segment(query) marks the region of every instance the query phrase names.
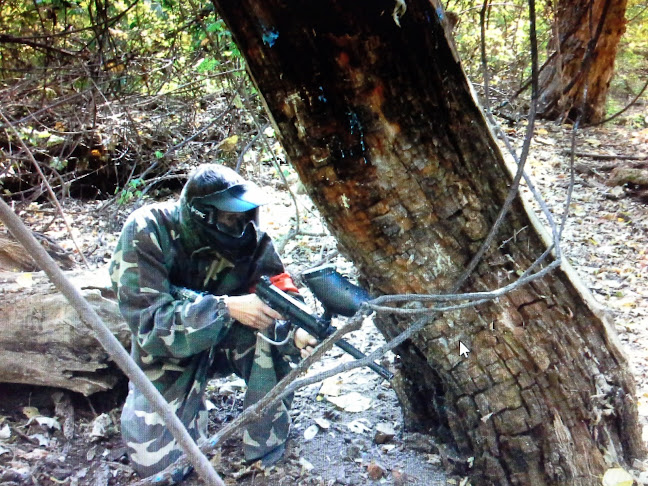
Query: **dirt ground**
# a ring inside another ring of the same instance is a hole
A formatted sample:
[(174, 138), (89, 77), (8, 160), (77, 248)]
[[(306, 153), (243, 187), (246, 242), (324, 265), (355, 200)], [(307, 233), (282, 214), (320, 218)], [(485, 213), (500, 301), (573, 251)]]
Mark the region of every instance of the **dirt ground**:
[[(227, 484), (247, 486), (304, 485), (467, 485), (467, 479), (453, 474), (452, 467), (433, 438), (404, 430), (397, 400), (389, 385), (370, 371), (362, 368), (297, 391), (292, 413), (294, 426), (285, 458), (268, 471), (242, 463), (240, 436), (227, 441), (212, 461)], [(0, 485), (127, 485), (135, 481), (119, 438), (119, 414), (124, 388), (87, 398), (55, 390), (1, 385), (0, 390)], [(599, 302), (606, 307), (615, 322), (637, 380), (639, 410), (644, 430), (648, 431), (648, 334), (646, 323), (648, 288), (648, 250), (644, 244), (648, 227), (648, 207), (633, 192), (633, 186), (612, 187), (605, 185), (609, 173), (586, 169), (596, 161), (591, 158), (578, 158), (579, 168), (569, 217), (563, 236), (563, 252)], [(568, 160), (563, 151), (569, 147), (569, 128), (543, 122), (537, 127), (528, 169), (551, 208), (561, 215), (568, 185)], [(337, 254), (333, 237), (326, 235), (292, 237), (283, 250), (283, 259), (292, 274), (326, 260), (333, 262), (343, 274), (354, 277), (354, 267)], [(614, 127), (585, 129), (578, 133), (579, 150), (601, 154), (648, 155), (648, 135), (636, 129)], [(114, 219), (73, 201), (66, 203), (67, 210), (82, 216), (86, 221), (78, 235), (93, 264), (105, 264), (119, 231)], [(274, 200), (262, 213), (262, 224), (271, 235), (280, 239), (296, 215), (290, 197), (267, 167), (257, 179)], [(214, 406), (209, 416), (212, 432), (241, 413), (244, 384), (234, 377), (212, 381), (207, 397)], [(288, 177), (300, 203), (300, 221), (302, 228), (314, 233), (324, 232), (318, 217), (293, 175)], [(383, 341), (375, 329), (366, 327), (350, 336), (353, 344), (368, 352)], [(319, 371), (347, 358), (333, 350), (311, 372)], [(65, 231), (53, 224), (47, 235), (65, 242)], [(523, 127), (508, 130), (508, 134), (521, 142)], [(648, 476), (635, 472), (638, 484), (648, 484)], [(189, 485), (200, 484), (194, 474), (185, 483)], [(116, 221), (122, 221), (128, 209), (121, 209)], [(386, 358), (393, 367), (394, 355)]]

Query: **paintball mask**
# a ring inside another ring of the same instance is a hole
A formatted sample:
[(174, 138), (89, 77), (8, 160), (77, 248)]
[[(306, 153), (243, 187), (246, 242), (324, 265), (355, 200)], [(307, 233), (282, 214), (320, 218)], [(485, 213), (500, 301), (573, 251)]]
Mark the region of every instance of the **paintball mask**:
[(208, 164), (202, 167), (191, 176), (183, 192), (182, 200), (194, 234), (207, 244), (213, 247), (229, 259), (235, 261), (241, 257), (252, 253), (256, 247), (258, 236), (258, 209), (265, 201), (259, 188), (254, 184), (245, 180), (231, 169), (213, 164)]
[(253, 200), (259, 197), (252, 193), (245, 194), (250, 191), (241, 185), (237, 185), (216, 193), (194, 198), (189, 205), (191, 216), (194, 221), (202, 226), (214, 231), (218, 231), (233, 238), (241, 238), (250, 224), (258, 226), (258, 207), (262, 202)]

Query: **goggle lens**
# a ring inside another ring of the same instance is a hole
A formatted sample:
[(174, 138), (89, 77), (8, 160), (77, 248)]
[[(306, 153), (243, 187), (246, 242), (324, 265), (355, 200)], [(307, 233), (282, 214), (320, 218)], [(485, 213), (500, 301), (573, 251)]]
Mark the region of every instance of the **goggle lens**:
[(236, 238), (240, 238), (244, 233), (248, 223), (254, 220), (254, 216), (253, 211), (238, 213), (220, 211), (212, 206), (195, 205), (190, 207), (192, 215), (199, 223), (208, 227), (212, 227), (223, 233)]

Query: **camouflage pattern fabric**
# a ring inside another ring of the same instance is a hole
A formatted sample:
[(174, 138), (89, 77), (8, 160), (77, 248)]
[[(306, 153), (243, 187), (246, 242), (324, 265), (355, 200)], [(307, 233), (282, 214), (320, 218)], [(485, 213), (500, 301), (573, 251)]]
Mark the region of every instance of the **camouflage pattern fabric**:
[[(184, 225), (180, 203), (144, 207), (134, 212), (125, 223), (110, 265), (111, 279), (118, 297), (120, 309), (132, 332), (131, 356), (169, 403), (197, 443), (205, 439), (207, 420), (204, 397), (207, 381), (216, 375), (239, 374), (248, 384), (244, 405), (253, 404), (290, 370), (289, 357), (256, 336), (254, 330), (232, 320), (220, 295), (246, 295), (263, 275), (273, 276), (283, 272), (284, 268), (268, 236), (261, 232), (254, 253), (233, 263), (222, 256), (213, 248), (205, 245)], [(144, 396), (131, 385), (122, 415), (121, 428), (133, 467), (143, 478), (155, 474), (175, 461), (182, 451)], [(244, 434), (246, 460), (256, 460), (285, 442), (290, 424), (288, 410), (292, 399), (287, 399), (250, 426)], [(172, 291), (175, 287), (194, 290), (177, 295)], [(178, 481), (188, 471), (176, 471)]]
[[(244, 446), (244, 452), (246, 459), (253, 460), (261, 458), (271, 450), (283, 444), (289, 433), (290, 419), (286, 405), (280, 402), (265, 413), (255, 426), (248, 427), (244, 432), (243, 438)], [(278, 381), (272, 356), (272, 346), (257, 334), (254, 359), (254, 365), (247, 379), (248, 389), (244, 402), (245, 408), (255, 403), (274, 387)]]

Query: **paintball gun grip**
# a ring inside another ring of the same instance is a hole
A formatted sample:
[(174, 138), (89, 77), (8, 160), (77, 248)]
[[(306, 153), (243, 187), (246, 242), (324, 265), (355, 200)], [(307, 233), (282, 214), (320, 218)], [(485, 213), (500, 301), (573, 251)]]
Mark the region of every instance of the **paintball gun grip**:
[[(287, 294), (271, 284), (267, 277), (262, 277), (256, 288), (256, 294), (268, 305), (283, 315), (283, 317), (305, 330), (314, 337), (320, 341), (325, 339), (336, 330), (327, 322), (317, 316), (312, 315), (309, 309), (303, 303)], [(334, 344), (358, 360), (366, 357), (363, 353), (345, 340), (341, 339)], [(394, 376), (391, 372), (374, 362), (370, 362), (367, 366), (377, 373), (383, 378), (390, 381)]]

